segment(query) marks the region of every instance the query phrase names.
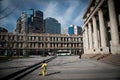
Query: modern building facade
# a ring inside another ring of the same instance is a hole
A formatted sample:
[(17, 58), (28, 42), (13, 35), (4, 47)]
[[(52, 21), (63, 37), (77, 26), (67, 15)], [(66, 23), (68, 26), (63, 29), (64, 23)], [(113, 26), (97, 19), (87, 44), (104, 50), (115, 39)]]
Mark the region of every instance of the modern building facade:
[(54, 34), (61, 34), (61, 25), (56, 19), (49, 17), (45, 19), (45, 33)]
[(82, 28), (78, 26), (74, 26), (74, 34), (77, 35), (82, 35)]
[(44, 33), (44, 23), (43, 16), (43, 12), (42, 12), (38, 10), (36, 11), (34, 11), (34, 17), (32, 19), (31, 25), (29, 31), (29, 33)]
[(22, 12), (22, 13), (21, 17), (18, 18), (15, 32), (18, 33), (44, 33), (44, 24), (43, 20), (44, 22), (43, 17), (43, 12), (42, 12), (38, 10), (34, 11), (36, 10), (31, 9), (25, 12)]
[(84, 21), (84, 26), (83, 24), (84, 29), (83, 33), (84, 49), (84, 53), (86, 54), (90, 54), (95, 53), (95, 54), (99, 53), (104, 54), (104, 53), (108, 54), (109, 53), (116, 54), (120, 54), (120, 12), (119, 1), (117, 0), (91, 0), (89, 5), (83, 17)]
[(42, 54), (44, 52), (50, 52), (57, 53), (57, 51), (64, 50), (68, 50), (72, 53), (75, 54), (79, 54), (82, 48), (83, 48), (82, 45), (83, 45), (82, 36), (74, 35), (74, 36), (59, 34), (39, 34), (35, 33), (23, 34), (7, 33), (1, 33), (0, 36), (0, 55), (3, 54), (3, 55), (6, 54), (14, 54), (18, 55), (31, 54)]
[(68, 27), (68, 34), (71, 35), (81, 35), (82, 33), (82, 28), (78, 26), (74, 25), (70, 25), (72, 26)]
[(27, 16), (26, 12), (22, 12), (21, 17), (18, 18), (16, 27), (15, 32), (18, 33), (23, 33), (23, 34), (27, 32)]
[(68, 34), (68, 28), (64, 28), (63, 30), (63, 34), (69, 35)]
[(74, 25), (70, 25), (72, 26), (68, 27), (68, 34), (70, 35), (74, 35)]

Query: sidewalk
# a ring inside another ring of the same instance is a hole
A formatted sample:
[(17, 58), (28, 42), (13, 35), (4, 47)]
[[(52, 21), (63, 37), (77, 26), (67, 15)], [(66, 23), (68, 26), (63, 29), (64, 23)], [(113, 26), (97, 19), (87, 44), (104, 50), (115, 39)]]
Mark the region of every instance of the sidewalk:
[(14, 59), (10, 61), (0, 63), (0, 77), (3, 77), (10, 74), (20, 70), (34, 64), (49, 58), (52, 56), (45, 57), (35, 56), (30, 56), (30, 58)]
[(107, 64), (92, 60), (86, 59), (79, 59), (79, 57), (77, 56), (62, 56), (58, 57), (52, 61), (48, 63), (48, 71), (47, 69), (48, 75), (44, 77), (39, 75), (40, 73), (40, 69), (38, 69), (26, 76), (22, 79), (20, 80), (119, 80), (120, 78), (120, 69), (119, 67)]

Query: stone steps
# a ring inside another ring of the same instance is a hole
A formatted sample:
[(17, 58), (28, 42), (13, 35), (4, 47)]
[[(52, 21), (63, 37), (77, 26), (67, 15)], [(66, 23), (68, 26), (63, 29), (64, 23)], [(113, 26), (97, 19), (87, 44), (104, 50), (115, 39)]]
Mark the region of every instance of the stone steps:
[(85, 58), (99, 61), (110, 64), (120, 66), (120, 54), (113, 54), (115, 55), (111, 54), (84, 54), (83, 53), (82, 58)]
[(114, 54), (116, 55), (111, 55), (100, 60), (101, 61), (105, 63), (111, 64), (114, 65), (120, 66), (120, 54)]

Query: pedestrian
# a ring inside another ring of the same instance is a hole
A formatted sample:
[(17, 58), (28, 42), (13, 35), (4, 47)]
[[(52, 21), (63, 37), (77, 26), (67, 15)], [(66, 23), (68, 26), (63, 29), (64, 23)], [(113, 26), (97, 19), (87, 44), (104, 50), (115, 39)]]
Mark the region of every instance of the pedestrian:
[(79, 59), (81, 59), (83, 53), (83, 49), (82, 48), (79, 55)]
[(80, 52), (79, 59), (81, 59), (81, 55), (82, 55)]
[(48, 75), (47, 74), (47, 64), (44, 60), (41, 67), (42, 71), (42, 76)]

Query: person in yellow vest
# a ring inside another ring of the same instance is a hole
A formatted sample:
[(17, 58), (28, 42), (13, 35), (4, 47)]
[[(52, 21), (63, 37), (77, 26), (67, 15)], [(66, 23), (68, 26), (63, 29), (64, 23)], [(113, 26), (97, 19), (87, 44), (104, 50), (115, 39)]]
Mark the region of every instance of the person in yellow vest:
[(42, 76), (48, 75), (47, 74), (47, 64), (44, 60), (41, 67), (42, 71)]

